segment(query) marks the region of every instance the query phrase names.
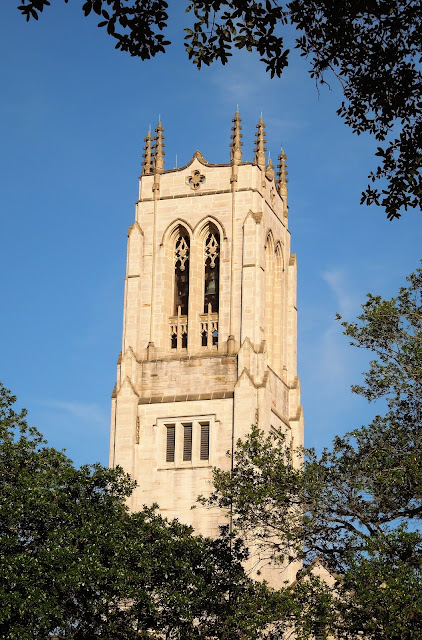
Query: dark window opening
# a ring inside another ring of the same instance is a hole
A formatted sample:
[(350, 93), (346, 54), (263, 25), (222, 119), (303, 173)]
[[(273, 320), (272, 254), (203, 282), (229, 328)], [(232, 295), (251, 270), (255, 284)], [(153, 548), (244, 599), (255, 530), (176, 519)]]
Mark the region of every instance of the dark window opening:
[(203, 330), (202, 333), (202, 346), (207, 347), (208, 341), (208, 332), (205, 330)]
[(174, 462), (175, 458), (175, 425), (167, 425), (167, 431), (166, 454), (166, 462)]
[(189, 286), (189, 236), (180, 236), (176, 242), (175, 251), (175, 266), (174, 301), (174, 315), (178, 315), (179, 309), (180, 306), (180, 315), (184, 316), (188, 316)]
[(174, 315), (177, 315), (180, 306), (180, 315), (187, 316), (188, 314), (189, 285), (189, 261), (187, 261), (186, 266), (184, 272), (178, 267), (176, 267), (175, 272), (175, 306)]
[(218, 330), (214, 330), (212, 334), (212, 345), (214, 346), (218, 346)]
[(183, 426), (184, 430), (184, 434), (183, 455), (183, 461), (192, 461), (192, 424), (187, 424)]
[(201, 423), (200, 444), (200, 460), (209, 460), (209, 423)]
[(186, 331), (182, 333), (182, 348), (186, 349), (187, 347), (187, 340), (188, 336), (187, 331)]
[(213, 233), (209, 233), (205, 242), (205, 275), (204, 298), (204, 313), (208, 313), (209, 309), (209, 305), (211, 305), (210, 310), (213, 313), (218, 313), (219, 309), (219, 274), (220, 268), (219, 245), (219, 235), (216, 231)]
[(219, 258), (217, 258), (215, 262), (215, 266), (211, 267), (209, 258), (207, 260), (205, 266), (205, 279), (204, 302), (204, 313), (208, 313), (209, 306), (207, 305), (211, 304), (211, 313), (218, 313), (219, 305)]
[(177, 349), (177, 334), (175, 333), (173, 333), (171, 337), (171, 349)]

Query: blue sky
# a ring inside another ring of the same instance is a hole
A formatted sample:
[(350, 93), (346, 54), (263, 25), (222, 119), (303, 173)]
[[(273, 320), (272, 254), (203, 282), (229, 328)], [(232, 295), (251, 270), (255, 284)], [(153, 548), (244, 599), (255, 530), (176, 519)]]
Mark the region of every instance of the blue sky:
[(29, 408), (29, 421), (40, 429), (54, 447), (64, 448), (77, 464), (108, 460), (110, 395), (115, 381), (115, 366), (121, 343), (123, 292), (127, 227), (133, 222), (143, 138), (150, 123), (154, 129), (159, 113), (166, 131), (166, 168), (187, 163), (198, 148), (209, 162), (228, 162), (231, 119), (238, 103), (243, 123), (244, 159), (252, 159), (253, 135), (261, 110), (267, 126), (267, 145), (274, 160), (282, 143), (288, 156), (290, 224), (293, 251), (298, 255), (299, 367), (305, 416), (307, 445), (319, 448), (329, 444), (334, 435), (368, 422), (377, 409), (349, 392), (350, 384), (358, 382), (368, 360), (365, 354), (351, 348), (335, 320), (337, 310), (350, 320), (356, 316), (367, 291), (391, 297), (419, 262), (422, 224), (420, 212), (411, 211), (395, 222), (388, 222), (382, 209), (359, 206), (360, 192), (367, 184), (367, 175), (374, 166), (375, 141), (366, 136), (356, 137), (335, 114), (342, 97), (335, 83), (318, 93), (306, 70), (306, 62), (296, 55), (282, 79), (270, 79), (256, 55), (235, 55), (228, 67), (217, 65), (198, 72), (187, 59), (181, 44), (186, 19), (181, 1), (171, 3), (173, 45), (168, 54), (145, 63), (115, 50), (113, 40), (97, 27), (95, 19), (84, 19), (79, 0), (67, 4), (56, 0), (37, 22), (25, 23), (12, 0), (0, 6), (2, 97), (0, 106), (1, 156), (1, 219), (0, 254), (2, 281), (2, 311), (0, 315), (0, 379), (18, 396), (20, 405)]

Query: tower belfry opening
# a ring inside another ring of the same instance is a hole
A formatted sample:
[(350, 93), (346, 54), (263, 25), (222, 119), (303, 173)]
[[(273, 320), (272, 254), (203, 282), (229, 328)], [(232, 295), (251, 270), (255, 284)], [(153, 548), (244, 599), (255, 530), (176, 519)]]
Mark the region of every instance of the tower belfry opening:
[[(163, 515), (191, 524), (198, 533), (214, 537), (228, 518), (221, 510), (191, 509), (198, 495), (211, 492), (212, 467), (230, 468), (230, 460), (226, 455), (256, 422), (265, 432), (274, 429), (285, 434), (287, 441), (297, 446), (303, 444), (303, 423), (296, 355), (296, 256), (291, 254), (288, 224), (286, 155), (282, 149), (276, 174), (271, 159), (267, 163), (265, 124), (260, 117), (252, 161), (242, 160), (241, 120), (237, 111), (233, 120), (229, 163), (209, 164), (198, 150), (186, 166), (167, 170), (164, 166), (164, 128), (159, 121), (154, 138), (147, 132), (134, 224), (129, 227), (125, 289), (122, 351), (118, 360), (117, 381), (112, 397), (110, 466), (120, 465), (139, 483), (129, 502), (132, 510), (157, 502)], [(274, 586), (295, 576), (296, 569), (291, 567), (291, 576), (267, 565), (260, 572)]]

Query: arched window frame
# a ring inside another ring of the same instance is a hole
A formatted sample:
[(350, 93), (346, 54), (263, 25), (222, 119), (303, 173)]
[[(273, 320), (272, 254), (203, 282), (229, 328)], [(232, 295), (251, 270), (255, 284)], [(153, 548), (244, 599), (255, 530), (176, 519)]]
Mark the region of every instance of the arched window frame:
[(274, 279), (275, 253), (273, 236), (271, 231), (269, 231), (266, 238), (266, 242), (264, 247), (265, 259), (265, 313), (264, 334), (267, 347), (268, 363), (270, 367), (273, 367), (274, 351)]
[[(170, 235), (172, 268), (171, 315), (169, 319), (170, 325), (170, 349), (173, 351), (179, 351), (186, 350), (188, 346), (188, 323), (189, 307), (190, 285), (190, 267), (191, 235), (186, 227), (182, 223), (175, 226)], [(178, 290), (181, 282), (177, 279), (184, 276), (185, 280), (185, 291), (184, 295), (185, 301), (181, 299)]]
[[(215, 224), (209, 222), (204, 229), (202, 234), (203, 242), (203, 283), (202, 304), (203, 312), (200, 316), (201, 346), (208, 349), (218, 349), (218, 320), (220, 297), (220, 267), (221, 245), (221, 235), (220, 231)], [(213, 282), (215, 289), (213, 294), (210, 290), (209, 287)]]
[(284, 309), (283, 273), (284, 268), (282, 247), (279, 241), (275, 248), (274, 275), (274, 286), (273, 301), (274, 311), (273, 316), (274, 320), (273, 333), (273, 367), (277, 374), (281, 376), (283, 361), (283, 343), (284, 329), (283, 325)]

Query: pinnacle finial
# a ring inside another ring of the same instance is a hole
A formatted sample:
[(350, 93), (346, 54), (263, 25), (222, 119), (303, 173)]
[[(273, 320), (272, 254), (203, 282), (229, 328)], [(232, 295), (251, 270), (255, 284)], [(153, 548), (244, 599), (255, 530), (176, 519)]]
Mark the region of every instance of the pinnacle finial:
[(142, 175), (152, 175), (152, 151), (151, 142), (152, 142), (150, 130), (149, 130), (144, 140), (144, 148), (142, 168)]
[(265, 146), (266, 142), (265, 125), (261, 114), (258, 125), (256, 125), (257, 131), (255, 135), (255, 146), (254, 150), (255, 154), (254, 159), (254, 164), (257, 164), (261, 169), (265, 170), (266, 161), (265, 156), (266, 147)]
[(279, 191), (283, 188), (283, 189), (287, 190), (287, 184), (288, 180), (287, 175), (288, 175), (287, 168), (287, 163), (286, 165), (287, 156), (282, 148), (279, 156), (277, 184)]
[(154, 141), (155, 142), (153, 158), (153, 168), (154, 174), (161, 173), (164, 171), (164, 157), (165, 153), (163, 149), (165, 145), (163, 142), (164, 138), (163, 134), (164, 128), (162, 127), (161, 120), (159, 119), (157, 127), (155, 130), (156, 134)]
[(274, 166), (272, 161), (270, 157), (266, 170), (266, 176), (269, 180), (273, 180), (275, 176)]
[(242, 126), (240, 125), (241, 119), (237, 108), (234, 118), (232, 120), (233, 123), (230, 148), (230, 156), (231, 162), (239, 163), (242, 159), (242, 132), (241, 134)]

